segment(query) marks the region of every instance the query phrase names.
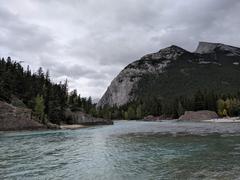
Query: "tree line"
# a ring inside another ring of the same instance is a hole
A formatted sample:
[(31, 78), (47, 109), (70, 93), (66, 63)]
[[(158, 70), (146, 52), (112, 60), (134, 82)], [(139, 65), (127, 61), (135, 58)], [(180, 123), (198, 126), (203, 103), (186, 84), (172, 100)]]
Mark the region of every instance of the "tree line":
[(180, 96), (171, 100), (154, 97), (150, 97), (145, 99), (136, 100), (127, 104), (123, 106), (117, 107), (118, 106), (111, 107), (107, 107), (99, 108), (98, 112), (98, 116), (103, 118), (118, 119), (142, 119), (149, 115), (158, 116), (162, 116), (172, 118), (177, 118), (184, 114), (185, 111), (191, 111), (208, 110), (217, 112), (219, 116), (240, 116), (240, 92), (235, 94), (223, 94), (217, 93), (213, 91), (203, 90), (197, 90), (193, 96)]
[(55, 83), (51, 82), (49, 72), (44, 73), (42, 68), (38, 68), (37, 72), (31, 72), (29, 65), (25, 71), (23, 67), (20, 62), (12, 61), (10, 57), (5, 60), (3, 57), (0, 61), (0, 100), (5, 101), (9, 103), (13, 103), (14, 95), (23, 102), (19, 106), (26, 107), (32, 109), (35, 116), (43, 123), (47, 121), (58, 124), (62, 121), (66, 121), (65, 115), (65, 111), (69, 109), (73, 111), (80, 110), (84, 112), (89, 113), (93, 106), (91, 98), (83, 98), (78, 95), (76, 90), (75, 90), (68, 94), (68, 85), (67, 80), (63, 83)]
[(190, 96), (181, 96), (171, 99), (165, 99), (155, 96), (144, 98), (139, 98), (125, 105), (119, 107), (115, 106), (111, 107), (108, 106), (96, 108), (96, 104), (92, 103), (91, 97), (86, 98), (79, 95), (76, 89), (70, 92), (68, 90), (68, 82), (53, 83), (50, 79), (49, 70), (45, 74), (42, 68), (39, 68), (36, 72), (32, 72), (28, 66), (25, 71), (20, 62), (12, 61), (10, 57), (5, 60), (3, 57), (0, 61), (0, 100), (5, 101), (9, 103), (16, 104), (13, 100), (15, 96), (21, 100), (20, 106), (29, 108), (33, 110), (33, 114), (43, 123), (50, 122), (58, 124), (63, 120), (67, 123), (72, 121), (65, 117), (65, 112), (68, 110), (75, 112), (79, 111), (84, 112), (93, 116), (108, 119), (143, 119), (144, 117), (149, 115), (158, 116), (164, 115), (166, 117), (177, 118), (183, 114), (186, 111), (209, 110), (217, 112), (221, 116), (240, 116), (240, 92), (235, 94), (230, 94), (216, 93), (215, 91), (201, 90), (196, 91), (194, 95)]

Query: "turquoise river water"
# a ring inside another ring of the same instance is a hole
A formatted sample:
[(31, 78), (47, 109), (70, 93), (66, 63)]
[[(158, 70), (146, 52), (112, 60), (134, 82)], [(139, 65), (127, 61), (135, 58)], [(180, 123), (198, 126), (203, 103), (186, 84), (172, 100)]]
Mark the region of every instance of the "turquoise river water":
[(92, 127), (75, 130), (45, 131), (0, 133), (0, 179), (65, 179), (76, 180), (80, 179), (93, 180), (98, 179), (107, 180), (134, 179), (138, 180), (145, 179), (240, 179), (240, 136), (235, 133), (240, 132), (240, 125), (236, 123), (182, 123), (173, 121), (167, 122), (148, 122), (126, 121), (116, 121), (114, 125)]

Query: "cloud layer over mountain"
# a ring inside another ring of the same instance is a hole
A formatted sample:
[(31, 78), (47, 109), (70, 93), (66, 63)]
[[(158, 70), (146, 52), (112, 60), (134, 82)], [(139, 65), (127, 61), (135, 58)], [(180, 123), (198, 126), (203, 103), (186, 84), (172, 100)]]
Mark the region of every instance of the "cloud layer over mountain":
[(240, 46), (240, 35), (239, 31), (240, 27), (240, 1), (236, 0), (177, 0), (123, 0), (119, 1), (107, 0), (2, 0), (0, 8), (0, 56), (10, 56), (19, 61), (24, 60), (24, 65), (29, 65), (36, 70), (39, 66), (50, 70), (51, 77), (57, 82), (62, 81), (67, 78), (71, 89), (77, 88), (80, 94), (87, 96), (100, 97), (104, 92), (111, 81), (119, 72), (124, 66), (133, 61), (148, 53), (153, 52), (170, 45), (175, 44), (184, 48), (192, 51), (196, 48), (198, 41), (208, 41), (225, 43), (236, 46)]

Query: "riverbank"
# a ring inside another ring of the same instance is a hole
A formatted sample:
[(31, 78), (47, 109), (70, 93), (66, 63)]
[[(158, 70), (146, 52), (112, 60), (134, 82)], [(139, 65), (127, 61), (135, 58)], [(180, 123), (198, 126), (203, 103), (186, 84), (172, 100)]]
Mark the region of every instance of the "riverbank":
[(203, 120), (203, 122), (207, 122), (222, 123), (240, 123), (240, 118), (238, 117), (233, 117), (229, 118), (220, 118), (205, 120)]
[[(69, 109), (65, 112), (65, 119), (64, 121), (60, 121), (58, 120), (54, 122), (58, 123), (56, 124), (51, 123), (51, 121), (45, 120), (45, 122), (39, 121), (39, 119), (38, 118), (34, 116), (34, 114), (31, 109), (24, 107), (17, 107), (13, 105), (6, 102), (0, 101), (0, 131), (25, 131), (42, 130), (46, 130), (69, 129), (76, 129), (81, 128), (86, 126), (103, 125), (112, 125), (113, 121), (108, 119), (98, 118), (92, 116), (83, 112), (79, 111), (73, 112)], [(61, 128), (58, 124), (64, 123)], [(66, 123), (70, 124), (74, 124), (72, 125), (66, 125)], [(68, 122), (66, 121), (68, 118)]]
[(89, 127), (85, 125), (75, 124), (71, 125), (63, 124), (65, 125), (60, 125), (60, 129), (66, 129), (73, 130), (83, 128)]

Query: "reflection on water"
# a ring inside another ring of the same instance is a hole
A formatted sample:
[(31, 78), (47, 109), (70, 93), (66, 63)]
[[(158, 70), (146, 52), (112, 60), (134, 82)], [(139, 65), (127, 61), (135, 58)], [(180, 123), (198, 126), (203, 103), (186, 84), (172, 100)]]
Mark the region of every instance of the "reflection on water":
[[(0, 179), (235, 179), (240, 177), (240, 136), (228, 134), (236, 133), (239, 127), (235, 124), (223, 124), (219, 125), (200, 123), (198, 125), (191, 123), (161, 122), (135, 122), (119, 121), (113, 126), (101, 126), (76, 130), (35, 132), (5, 133), (0, 135)], [(206, 135), (206, 132), (217, 133), (224, 133), (228, 135)], [(185, 133), (192, 134), (200, 134), (205, 136), (184, 136)], [(168, 135), (170, 130), (174, 135)]]

